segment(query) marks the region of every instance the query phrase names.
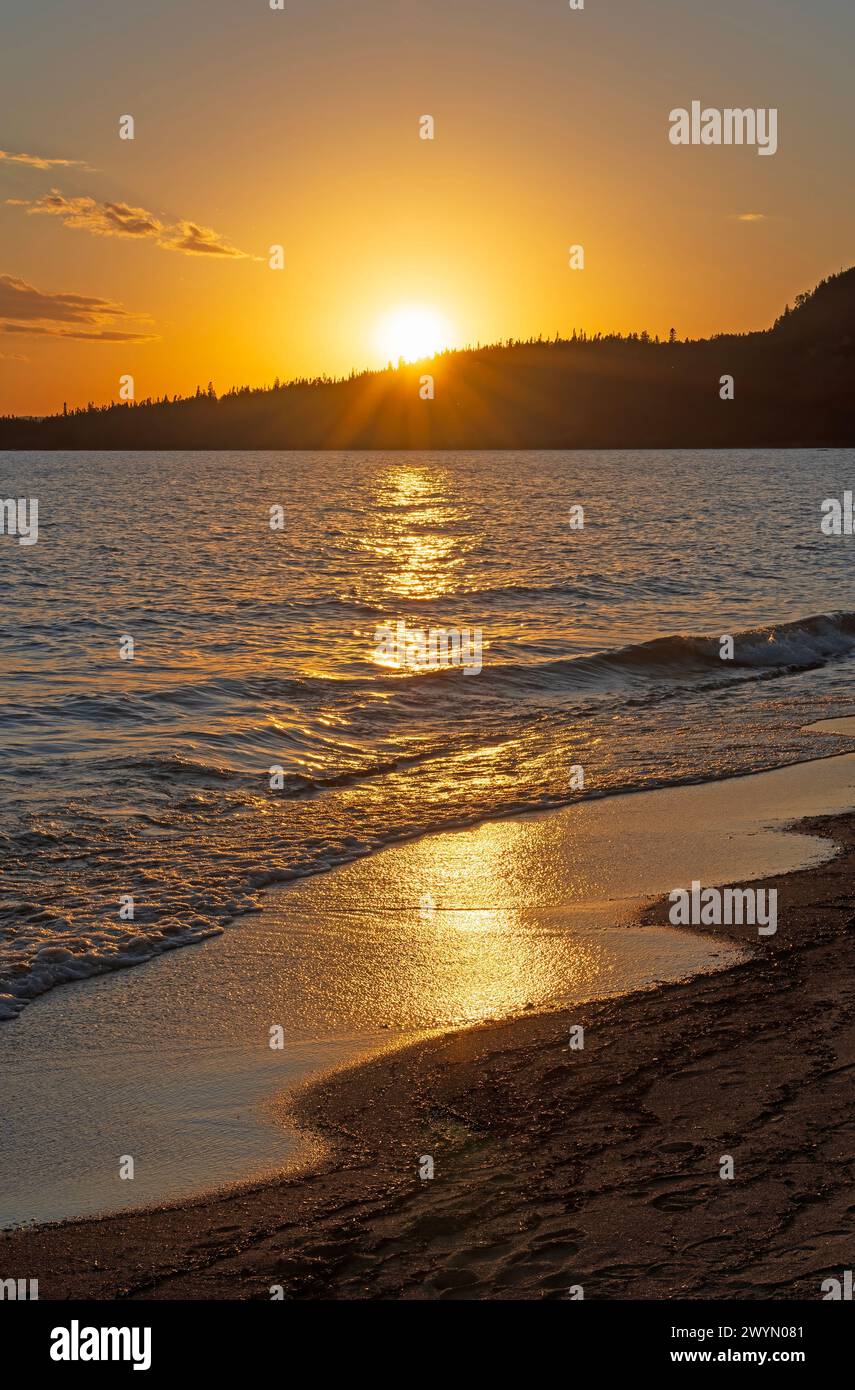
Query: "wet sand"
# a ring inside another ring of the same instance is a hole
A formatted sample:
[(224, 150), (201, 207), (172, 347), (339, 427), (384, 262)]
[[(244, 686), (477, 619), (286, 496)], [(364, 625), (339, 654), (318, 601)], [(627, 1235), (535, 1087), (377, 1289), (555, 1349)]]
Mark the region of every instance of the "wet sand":
[[(638, 923), (640, 909), (676, 884), (747, 880), (817, 864), (834, 852), (830, 842), (784, 829), (795, 817), (855, 809), (855, 755), (847, 754), (738, 779), (581, 801), (564, 808), (502, 819), (412, 840), (268, 893), (263, 910), (232, 925), (219, 937), (144, 964), (52, 991), (0, 1031), (0, 1227), (88, 1216), (187, 1200), (234, 1184), (283, 1176), (317, 1154), (291, 1122), (287, 1103), (303, 1084), (350, 1064), (434, 1034), (631, 993), (736, 963), (742, 948), (718, 935)], [(122, 1154), (134, 1159), (133, 1181), (123, 1178)], [(271, 1027), (281, 1029), (281, 1048), (270, 1048)]]
[[(270, 1298), (273, 1285), (290, 1298), (567, 1299), (580, 1286), (586, 1299), (820, 1298), (820, 1281), (851, 1266), (855, 1226), (852, 1089), (855, 1072), (855, 814), (798, 825), (805, 834), (833, 838), (842, 852), (824, 863), (764, 883), (779, 890), (779, 933), (761, 941), (750, 927), (728, 933), (752, 948), (753, 956), (727, 969), (623, 997), (459, 1030), (333, 1074), (300, 1094), (290, 1119), (326, 1139), (326, 1154), (310, 1172), (174, 1207), (7, 1233), (0, 1240), (2, 1273), (40, 1278), (40, 1298)], [(665, 922), (668, 906), (659, 903), (643, 914), (647, 923)], [(417, 1176), (423, 1154), (435, 1160), (433, 1180)], [(719, 1177), (723, 1155), (734, 1157), (734, 1180)], [(585, 1026), (585, 1049), (570, 1047), (571, 1029)]]

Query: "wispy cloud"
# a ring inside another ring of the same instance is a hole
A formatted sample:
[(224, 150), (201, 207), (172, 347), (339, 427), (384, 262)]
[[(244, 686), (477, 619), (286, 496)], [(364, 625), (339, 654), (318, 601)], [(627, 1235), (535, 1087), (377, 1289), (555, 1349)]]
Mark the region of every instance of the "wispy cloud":
[(101, 298), (70, 293), (42, 292), (23, 280), (9, 275), (0, 275), (0, 329), (7, 334), (25, 334), (98, 341), (145, 342), (155, 338), (156, 334), (129, 326), (134, 321), (143, 322), (148, 316), (129, 312), (119, 303)]
[(101, 202), (87, 196), (67, 197), (57, 188), (35, 200), (6, 199), (8, 205), (26, 208), (28, 215), (46, 215), (59, 217), (64, 226), (86, 230), (94, 235), (146, 239), (165, 249), (193, 255), (203, 255), (247, 260), (248, 254), (235, 247), (213, 229), (185, 220), (172, 223), (165, 222), (146, 209), (119, 202)]
[(767, 215), (759, 212), (743, 212), (745, 213), (731, 214), (729, 220), (735, 220), (741, 222), (752, 223), (767, 220)]
[(0, 150), (0, 163), (4, 162), (23, 165), (43, 171), (59, 168), (79, 168), (91, 172), (91, 168), (86, 162), (78, 160), (61, 158), (52, 158), (24, 153), (18, 153)]

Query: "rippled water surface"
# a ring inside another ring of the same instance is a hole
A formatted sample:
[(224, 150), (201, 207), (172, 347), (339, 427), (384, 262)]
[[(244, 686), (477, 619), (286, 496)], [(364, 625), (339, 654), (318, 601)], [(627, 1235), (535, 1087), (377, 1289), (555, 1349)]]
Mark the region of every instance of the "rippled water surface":
[[(0, 496), (39, 498), (39, 541), (30, 547), (0, 535), (0, 724), (3, 752), (0, 762), (0, 1015), (10, 1016), (52, 984), (139, 961), (217, 930), (254, 904), (264, 884), (317, 872), (413, 834), (576, 798), (570, 768), (584, 767), (587, 795), (759, 769), (850, 747), (851, 738), (801, 731), (805, 723), (852, 712), (855, 643), (852, 539), (822, 536), (820, 505), (852, 484), (852, 451), (770, 453), (292, 454), (0, 455)], [(410, 629), (479, 627), (484, 646), (482, 672), (392, 670), (375, 659), (376, 629), (400, 621)], [(118, 917), (122, 894), (134, 896), (134, 922)], [(721, 661), (719, 637), (735, 638), (735, 660)], [(569, 525), (573, 505), (585, 506), (584, 530)], [(134, 659), (119, 659), (121, 637), (134, 638)], [(270, 507), (283, 508), (283, 529), (270, 528)], [(281, 788), (270, 790), (270, 767), (282, 768)]]

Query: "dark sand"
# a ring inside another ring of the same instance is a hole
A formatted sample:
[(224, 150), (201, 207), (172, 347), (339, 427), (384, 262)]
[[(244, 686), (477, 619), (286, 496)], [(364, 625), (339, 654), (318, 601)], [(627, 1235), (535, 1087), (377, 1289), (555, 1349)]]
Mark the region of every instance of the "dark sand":
[[(285, 1298), (566, 1298), (580, 1284), (587, 1299), (819, 1299), (821, 1280), (852, 1266), (855, 1255), (855, 931), (855, 814), (801, 824), (800, 828), (835, 838), (843, 852), (827, 864), (768, 882), (779, 889), (778, 934), (758, 939), (755, 928), (731, 933), (756, 945), (756, 957), (727, 971), (606, 1002), (445, 1035), (329, 1076), (299, 1097), (299, 1122), (328, 1139), (328, 1158), (310, 1173), (165, 1209), (11, 1232), (0, 1237), (1, 1271), (39, 1280), (40, 1298), (270, 1298), (271, 1285), (283, 1285)], [(435, 1178), (422, 1182), (416, 1168), (422, 1154), (434, 1156)], [(568, 1048), (570, 1028), (581, 1023), (586, 1031), (584, 1051)], [(735, 1180), (719, 1178), (720, 1157), (735, 1158)], [(667, 921), (667, 905), (657, 904), (646, 919)]]

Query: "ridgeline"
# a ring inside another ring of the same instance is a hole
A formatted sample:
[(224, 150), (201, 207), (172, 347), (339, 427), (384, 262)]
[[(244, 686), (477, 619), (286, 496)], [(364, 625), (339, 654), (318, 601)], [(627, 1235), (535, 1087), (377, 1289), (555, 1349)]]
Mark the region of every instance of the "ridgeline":
[[(43, 450), (517, 449), (855, 446), (855, 266), (828, 279), (803, 296), (766, 331), (694, 341), (660, 341), (647, 335), (582, 335), (448, 351), (426, 361), (339, 379), (300, 380), (267, 388), (235, 388), (218, 397), (212, 387), (188, 397), (95, 406), (43, 418), (0, 417), (0, 449)], [(733, 377), (733, 399), (721, 399), (723, 377)], [(425, 399), (424, 376), (433, 377), (433, 399)]]

